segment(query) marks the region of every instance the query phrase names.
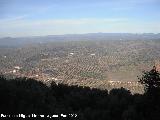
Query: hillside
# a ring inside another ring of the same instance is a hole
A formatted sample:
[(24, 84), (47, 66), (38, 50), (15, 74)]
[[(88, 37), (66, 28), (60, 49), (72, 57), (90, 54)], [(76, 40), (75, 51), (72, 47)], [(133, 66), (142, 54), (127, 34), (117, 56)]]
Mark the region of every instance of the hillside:
[[(123, 120), (127, 119), (132, 120), (142, 119), (149, 120), (158, 120), (160, 115), (159, 114), (160, 109), (159, 108), (160, 104), (159, 103), (160, 98), (158, 96), (160, 95), (153, 96), (151, 100), (146, 94), (141, 95), (139, 94), (132, 95), (129, 91), (123, 88), (113, 89), (109, 92), (107, 90), (91, 89), (88, 87), (69, 86), (62, 84), (58, 84), (52, 82), (49, 86), (43, 83), (33, 79), (23, 78), (7, 79), (0, 75), (0, 92), (1, 98), (0, 103), (0, 107), (1, 117), (6, 116), (10, 119), (15, 119), (17, 115), (24, 115), (20, 117), (26, 118), (31, 117), (28, 115), (34, 114), (33, 119), (54, 119), (59, 120), (59, 119), (63, 120), (67, 119), (76, 120), (117, 120)], [(58, 116), (58, 119), (53, 117)], [(159, 93), (159, 91), (156, 92)]]

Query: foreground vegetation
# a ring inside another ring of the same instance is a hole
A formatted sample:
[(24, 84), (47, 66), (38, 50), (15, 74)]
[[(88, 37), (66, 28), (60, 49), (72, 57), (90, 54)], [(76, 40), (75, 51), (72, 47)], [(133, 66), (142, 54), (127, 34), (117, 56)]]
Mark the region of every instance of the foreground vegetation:
[(9, 114), (16, 114), (20, 113), (27, 114), (33, 113), (38, 114), (59, 114), (63, 113), (68, 114), (77, 114), (77, 117), (73, 119), (86, 120), (158, 120), (160, 116), (160, 101), (159, 103), (160, 97), (160, 84), (159, 86), (160, 78), (160, 74), (154, 69), (144, 73), (142, 77), (140, 78), (140, 82), (145, 85), (145, 92), (143, 95), (137, 94), (132, 95), (129, 91), (123, 88), (113, 89), (109, 92), (106, 90), (91, 89), (87, 87), (68, 86), (61, 84), (56, 85), (53, 81), (50, 86), (48, 86), (41, 82), (39, 82), (33, 79), (21, 78), (7, 79), (2, 76), (0, 78), (0, 97), (1, 95), (0, 104), (0, 113)]

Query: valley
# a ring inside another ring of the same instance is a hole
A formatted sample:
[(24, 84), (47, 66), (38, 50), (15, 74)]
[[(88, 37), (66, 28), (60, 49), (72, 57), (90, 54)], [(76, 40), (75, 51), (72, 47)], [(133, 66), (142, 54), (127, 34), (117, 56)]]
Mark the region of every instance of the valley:
[[(157, 69), (159, 69), (160, 61), (160, 42), (158, 38), (154, 39), (146, 40), (141, 38), (145, 38), (141, 36), (139, 41), (136, 37), (129, 40), (124, 40), (128, 38), (122, 37), (123, 39), (118, 38), (114, 38), (116, 35), (111, 39), (115, 40), (108, 40), (109, 37), (106, 37), (106, 40), (99, 40), (96, 36), (97, 40), (92, 40), (90, 37), (86, 40), (68, 40), (56, 41), (52, 41), (44, 43), (40, 43), (26, 44), (21, 46), (15, 47), (0, 47), (0, 72), (8, 76), (25, 77), (29, 77), (46, 82), (49, 81), (56, 81), (56, 83), (61, 83), (69, 85), (88, 86), (92, 88), (109, 89), (116, 87), (124, 87), (130, 89), (133, 93), (136, 92), (143, 93), (143, 88), (138, 82), (138, 76), (142, 75), (142, 71), (146, 71), (152, 69), (153, 66), (157, 66)], [(103, 36), (97, 36), (101, 38)]]

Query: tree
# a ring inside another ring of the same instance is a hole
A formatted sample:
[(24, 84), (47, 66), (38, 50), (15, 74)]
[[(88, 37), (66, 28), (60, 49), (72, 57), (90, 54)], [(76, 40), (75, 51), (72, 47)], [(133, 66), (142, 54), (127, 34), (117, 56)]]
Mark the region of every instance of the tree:
[[(151, 120), (149, 119), (155, 120), (159, 120), (160, 106), (160, 101), (159, 103), (160, 99), (160, 73), (157, 71), (155, 65), (152, 70), (147, 72), (144, 72), (141, 78), (139, 78), (139, 82), (144, 85), (145, 90), (145, 94), (143, 96), (143, 100), (144, 98), (142, 105), (143, 114), (147, 116), (146, 118), (145, 116), (145, 120)], [(140, 104), (139, 108), (141, 106)]]
[(158, 90), (160, 89), (160, 73), (157, 71), (155, 65), (151, 71), (144, 72), (141, 78), (139, 78), (139, 82), (144, 85), (145, 91), (147, 93), (151, 93), (149, 92), (153, 93), (153, 91)]

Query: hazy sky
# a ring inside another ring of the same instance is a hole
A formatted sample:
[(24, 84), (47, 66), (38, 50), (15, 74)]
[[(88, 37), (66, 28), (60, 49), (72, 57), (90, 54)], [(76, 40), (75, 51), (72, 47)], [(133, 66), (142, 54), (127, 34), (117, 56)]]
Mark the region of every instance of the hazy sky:
[(115, 32), (121, 33), (125, 32), (134, 33), (145, 33), (147, 32), (160, 33), (160, 0), (0, 0), (0, 37), (12, 36), (10, 37), (24, 36), (47, 35), (64, 34), (85, 33), (106, 32), (112, 33)]

